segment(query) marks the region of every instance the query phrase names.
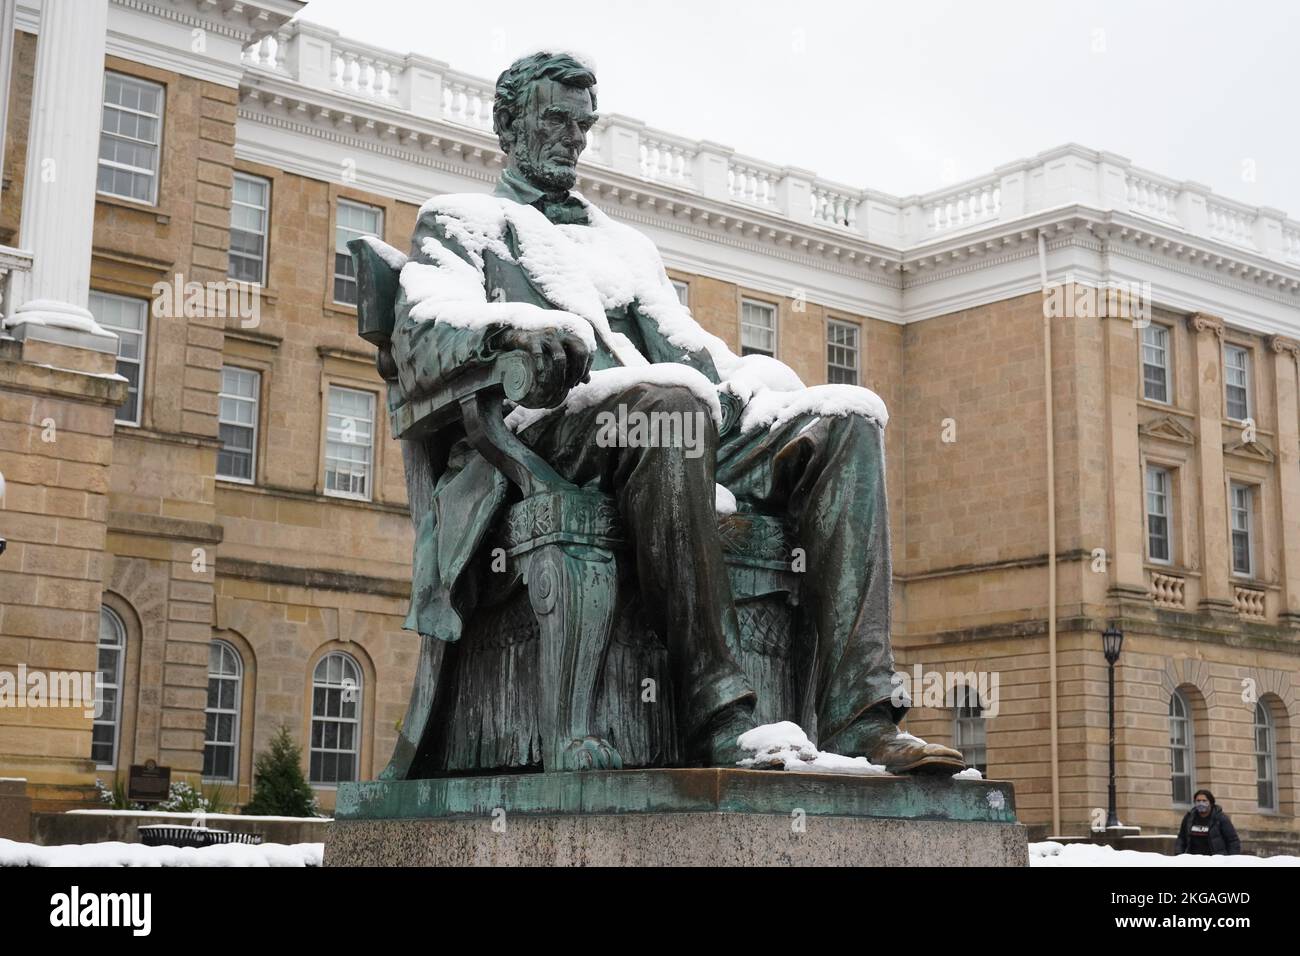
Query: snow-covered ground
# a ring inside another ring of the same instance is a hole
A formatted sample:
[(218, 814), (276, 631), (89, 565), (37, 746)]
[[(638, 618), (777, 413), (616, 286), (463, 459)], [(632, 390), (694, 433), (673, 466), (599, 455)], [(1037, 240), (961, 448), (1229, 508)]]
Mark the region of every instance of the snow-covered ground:
[[(154, 847), (116, 842), (46, 847), (0, 839), (0, 866), (87, 867), (154, 867), (171, 866), (194, 867), (266, 866), (283, 867), (321, 866), (323, 854), (323, 843), (245, 845), (233, 844), (197, 848)], [(1250, 856), (1212, 857), (1188, 856), (1170, 857), (1155, 853), (1113, 849), (1089, 844), (1062, 844), (1050, 841), (1029, 844), (1030, 867), (1097, 867), (1300, 866), (1300, 856), (1261, 858)]]
[(244, 866), (249, 867), (301, 867), (322, 865), (323, 843), (249, 845), (245, 844), (225, 844), (201, 848), (155, 847), (117, 842), (55, 846), (43, 846), (0, 839), (0, 866), (85, 867), (159, 867), (163, 866), (204, 867)]
[(1167, 856), (1158, 853), (1129, 850), (1115, 850), (1109, 847), (1089, 844), (1063, 844), (1052, 841), (1029, 844), (1030, 867), (1157, 867), (1290, 866), (1300, 866), (1300, 857), (1282, 856), (1263, 858), (1246, 855), (1208, 857), (1191, 855)]

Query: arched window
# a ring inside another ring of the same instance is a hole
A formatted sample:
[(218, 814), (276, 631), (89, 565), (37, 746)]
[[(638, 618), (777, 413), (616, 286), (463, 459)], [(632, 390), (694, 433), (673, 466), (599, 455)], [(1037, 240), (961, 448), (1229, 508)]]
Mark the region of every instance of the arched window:
[(1195, 788), (1195, 753), (1191, 705), (1183, 691), (1176, 689), (1171, 696), (1169, 716), (1170, 730), (1172, 796), (1175, 805), (1190, 805)]
[(206, 722), (202, 776), (206, 779), (233, 782), (237, 780), (239, 730), (243, 672), (242, 660), (233, 646), (224, 641), (216, 640), (210, 644), (207, 701), (205, 710)]
[(986, 720), (983, 716), (977, 689), (965, 684), (955, 686), (954, 745), (963, 755), (968, 766), (976, 768), (984, 775), (987, 771), (986, 738)]
[(1278, 810), (1278, 785), (1276, 743), (1276, 733), (1272, 714), (1264, 702), (1258, 700), (1255, 705), (1254, 728), (1254, 745), (1257, 774), (1257, 799), (1259, 809), (1273, 811)]
[(100, 614), (96, 684), (96, 715), (93, 722), (91, 756), (98, 768), (111, 769), (116, 766), (120, 731), (122, 682), (126, 650), (126, 629), (118, 615), (106, 606), (101, 606)]
[(360, 751), (361, 671), (354, 659), (341, 652), (331, 652), (321, 659), (314, 670), (312, 692), (312, 718), (309, 779), (312, 783), (328, 785), (357, 779)]

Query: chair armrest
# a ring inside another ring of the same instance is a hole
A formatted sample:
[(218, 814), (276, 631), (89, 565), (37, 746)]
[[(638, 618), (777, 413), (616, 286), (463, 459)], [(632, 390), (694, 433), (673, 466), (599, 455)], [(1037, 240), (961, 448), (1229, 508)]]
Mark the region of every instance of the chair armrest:
[(427, 395), (390, 409), (393, 436), (405, 440), (420, 440), (454, 424), (462, 424), (469, 443), (527, 496), (547, 491), (575, 490), (575, 486), (560, 476), (546, 461), (525, 445), (505, 424), (505, 400), (524, 402), (537, 386), (531, 354), (520, 350), (499, 354), (491, 362), (466, 368)]

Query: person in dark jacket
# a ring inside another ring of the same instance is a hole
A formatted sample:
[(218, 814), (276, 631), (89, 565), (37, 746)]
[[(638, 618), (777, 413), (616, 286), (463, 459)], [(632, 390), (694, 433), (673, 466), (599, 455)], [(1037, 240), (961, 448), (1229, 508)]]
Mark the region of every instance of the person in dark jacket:
[(1240, 839), (1229, 817), (1217, 804), (1214, 796), (1210, 791), (1202, 789), (1195, 792), (1193, 809), (1189, 810), (1182, 821), (1175, 848), (1176, 854), (1209, 855), (1237, 855), (1241, 853)]

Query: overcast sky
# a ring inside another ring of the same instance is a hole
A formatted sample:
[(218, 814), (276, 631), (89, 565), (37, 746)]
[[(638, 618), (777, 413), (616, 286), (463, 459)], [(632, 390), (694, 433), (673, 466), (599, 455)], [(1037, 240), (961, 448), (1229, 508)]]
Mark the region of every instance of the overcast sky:
[(566, 2), (562, 0), (312, 0), (300, 16), (385, 48), (422, 53), (491, 80), (518, 54), (557, 43), (590, 55), (599, 69), (599, 109), (633, 116), (656, 128), (722, 143), (765, 161), (799, 166), (844, 183), (906, 196), (993, 171), (994, 166), (1072, 141), (1125, 155), (1140, 167), (1205, 184), (1224, 196), (1281, 209), (1300, 220), (1300, 147), (1296, 102), (1300, 4), (1294, 0), (1127, 0), (1005, 0), (856, 2), (689, 0)]

